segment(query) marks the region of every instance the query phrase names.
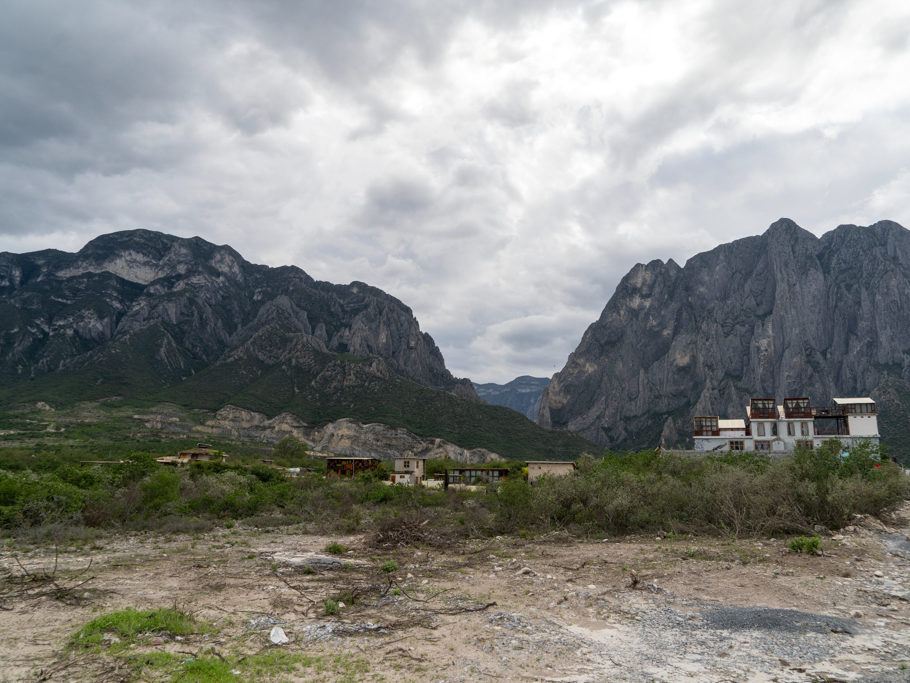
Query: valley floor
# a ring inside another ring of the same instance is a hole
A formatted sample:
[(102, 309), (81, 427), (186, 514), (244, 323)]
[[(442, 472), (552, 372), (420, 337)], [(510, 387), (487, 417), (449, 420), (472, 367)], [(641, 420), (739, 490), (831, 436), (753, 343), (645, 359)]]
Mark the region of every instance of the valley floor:
[[(56, 554), (52, 546), (27, 550), (9, 543), (0, 554), (0, 680), (168, 680), (175, 672), (156, 669), (155, 652), (168, 652), (184, 663), (207, 656), (238, 663), (234, 680), (255, 680), (610, 681), (910, 681), (910, 502), (885, 523), (864, 517), (840, 534), (822, 536), (822, 556), (788, 553), (786, 539), (636, 538), (587, 542), (554, 535), (535, 539), (497, 538), (449, 548), (375, 548), (367, 537), (323, 537), (301, 534), (299, 529), (259, 530), (238, 527), (194, 536), (123, 535), (106, 537)], [(78, 628), (103, 613), (128, 607), (147, 609), (174, 606), (218, 627), (216, 632), (177, 638), (147, 636), (122, 651), (65, 647)], [(293, 655), (253, 675), (241, 666), (244, 656), (280, 651)], [(269, 635), (277, 624), (291, 642), (272, 646)], [(340, 555), (326, 554), (325, 547), (336, 540), (347, 549)], [(345, 605), (326, 615), (326, 598)]]

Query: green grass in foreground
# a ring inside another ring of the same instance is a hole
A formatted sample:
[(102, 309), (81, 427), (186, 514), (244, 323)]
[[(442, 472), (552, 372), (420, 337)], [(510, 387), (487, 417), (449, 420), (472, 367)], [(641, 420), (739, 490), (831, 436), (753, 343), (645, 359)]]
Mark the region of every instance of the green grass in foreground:
[(314, 656), (288, 650), (268, 649), (254, 653), (202, 654), (192, 657), (155, 648), (150, 642), (153, 636), (182, 637), (195, 650), (194, 639), (216, 633), (218, 629), (179, 610), (166, 608), (140, 611), (129, 608), (102, 615), (90, 621), (71, 637), (69, 646), (98, 661), (117, 660), (130, 673), (130, 680), (168, 680), (173, 682), (214, 683), (245, 681), (280, 681), (288, 674), (303, 674), (311, 680), (353, 681), (369, 671), (369, 665), (365, 659), (342, 655), (330, 656)]
[(132, 643), (141, 635), (184, 636), (196, 633), (214, 633), (214, 628), (207, 624), (198, 621), (182, 612), (175, 609), (163, 608), (154, 610), (138, 611), (131, 608), (109, 613), (92, 620), (76, 633), (71, 640), (71, 645), (75, 647), (85, 647), (100, 644), (105, 634), (116, 636), (119, 641), (127, 644)]

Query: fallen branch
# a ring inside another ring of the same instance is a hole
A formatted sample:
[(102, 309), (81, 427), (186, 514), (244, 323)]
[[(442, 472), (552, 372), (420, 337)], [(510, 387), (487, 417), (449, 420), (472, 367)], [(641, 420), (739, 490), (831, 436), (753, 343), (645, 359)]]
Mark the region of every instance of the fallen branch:
[(440, 615), (452, 615), (482, 611), (497, 605), (496, 601), (483, 604), (482, 606), (444, 609), (437, 609), (415, 608), (417, 610), (423, 612), (427, 612)]
[(304, 615), (308, 615), (309, 611), (312, 607), (316, 606), (317, 602), (308, 596), (301, 588), (290, 583), (276, 571), (273, 570), (273, 574), (283, 583), (288, 587), (293, 590), (310, 603), (304, 612)]

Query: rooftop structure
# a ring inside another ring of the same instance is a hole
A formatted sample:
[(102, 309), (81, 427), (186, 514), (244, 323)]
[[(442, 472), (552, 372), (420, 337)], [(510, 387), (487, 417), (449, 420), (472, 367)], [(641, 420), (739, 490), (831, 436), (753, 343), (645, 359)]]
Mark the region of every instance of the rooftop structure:
[(364, 457), (347, 457), (339, 456), (326, 458), (326, 477), (351, 478), (363, 472), (374, 471), (379, 468), (380, 461), (374, 458)]
[(809, 397), (791, 397), (778, 404), (771, 398), (752, 398), (746, 409), (746, 419), (720, 419), (716, 416), (698, 416), (694, 418), (693, 431), (695, 450), (708, 452), (737, 451), (748, 451), (772, 453), (790, 453), (799, 445), (812, 449), (819, 447), (827, 440), (835, 438), (848, 447), (860, 441), (869, 441), (878, 445), (880, 438), (878, 430), (876, 404), (870, 397), (834, 398), (832, 406), (812, 406)]
[(181, 451), (175, 456), (164, 456), (155, 459), (158, 463), (169, 465), (179, 465), (188, 464), (194, 462), (208, 462), (215, 461), (226, 462), (229, 456), (221, 451), (212, 447), (209, 444), (199, 443), (196, 448)]

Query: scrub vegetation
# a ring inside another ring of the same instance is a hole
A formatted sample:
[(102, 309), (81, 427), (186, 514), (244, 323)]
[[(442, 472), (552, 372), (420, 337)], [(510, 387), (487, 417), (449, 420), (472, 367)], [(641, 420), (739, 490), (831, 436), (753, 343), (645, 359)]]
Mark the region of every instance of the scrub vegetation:
[[(416, 542), (507, 534), (525, 535), (561, 530), (583, 537), (651, 532), (742, 534), (807, 533), (817, 524), (833, 529), (849, 524), (854, 514), (877, 514), (908, 497), (908, 478), (898, 465), (880, 457), (875, 447), (857, 448), (844, 457), (835, 444), (811, 451), (800, 450), (791, 458), (773, 460), (748, 453), (698, 457), (651, 452), (612, 454), (603, 457), (581, 456), (575, 476), (548, 478), (532, 485), (521, 478), (521, 462), (509, 462), (513, 476), (497, 487), (468, 491), (391, 486), (381, 480), (384, 472), (368, 473), (353, 480), (326, 479), (319, 462), (294, 449), (297, 465), (317, 469), (293, 478), (252, 458), (233, 458), (231, 463), (199, 463), (177, 468), (161, 466), (150, 452), (131, 452), (124, 463), (100, 465), (80, 464), (89, 454), (77, 451), (49, 454), (12, 449), (0, 449), (0, 531), (48, 538), (91, 529), (191, 532), (238, 523), (260, 527), (300, 524), (309, 533), (351, 533), (370, 530), (380, 536), (412, 530)], [(445, 468), (446, 462), (430, 462), (428, 472)]]

